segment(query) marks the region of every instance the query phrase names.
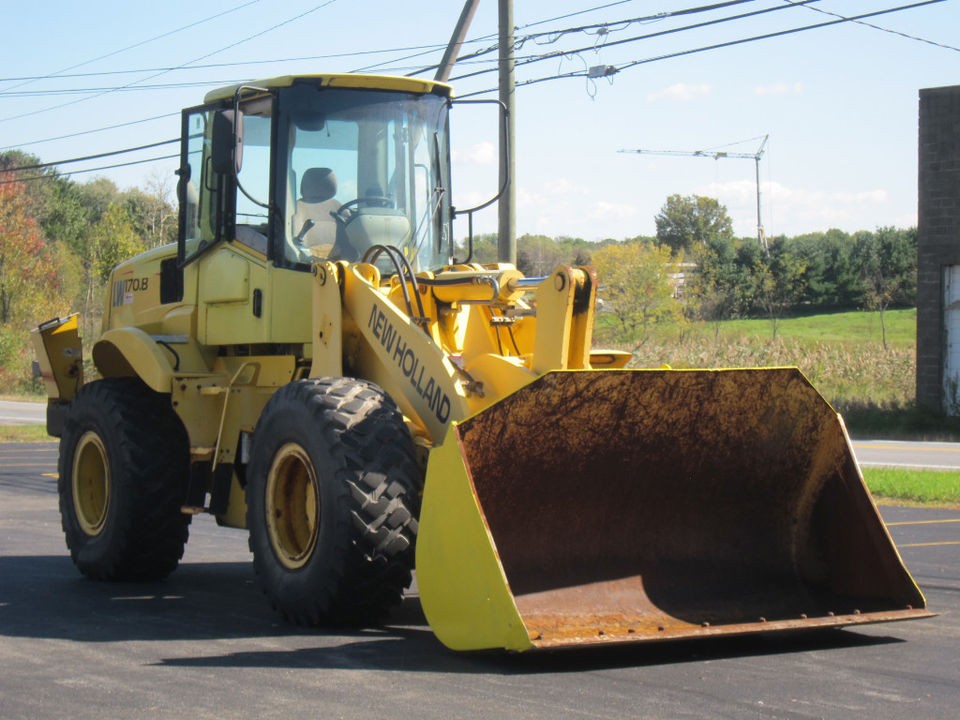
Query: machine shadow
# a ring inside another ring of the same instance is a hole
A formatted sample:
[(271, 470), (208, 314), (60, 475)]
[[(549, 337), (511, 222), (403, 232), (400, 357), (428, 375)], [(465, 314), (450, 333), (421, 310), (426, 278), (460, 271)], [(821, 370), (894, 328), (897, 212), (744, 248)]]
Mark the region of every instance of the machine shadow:
[(161, 661), (163, 666), (218, 668), (251, 668), (350, 669), (467, 674), (529, 675), (568, 673), (634, 667), (646, 667), (800, 653), (902, 642), (898, 638), (869, 636), (843, 630), (822, 630), (784, 636), (725, 638), (692, 641), (686, 640), (629, 646), (570, 649), (520, 654), (492, 651), (456, 653), (443, 648), (431, 633), (419, 628), (400, 628), (386, 627), (377, 638), (371, 632), (366, 638), (331, 647), (316, 647), (287, 650), (240, 652), (202, 657), (172, 658)]
[[(845, 648), (899, 642), (896, 638), (864, 635), (846, 630), (657, 643), (521, 654), (499, 652), (455, 653), (444, 648), (428, 628), (417, 595), (407, 595), (381, 627), (365, 629), (347, 628), (303, 628), (288, 624), (272, 611), (257, 585), (249, 562), (185, 563), (165, 581), (148, 583), (100, 583), (81, 578), (67, 557), (58, 556), (0, 557), (0, 636), (60, 639), (82, 642), (173, 641), (198, 642), (187, 657), (158, 658), (158, 666), (372, 669), (473, 674), (477, 673), (513, 675), (576, 672), (593, 669), (649, 666)], [(290, 649), (206, 654), (202, 641), (269, 638), (289, 638)]]

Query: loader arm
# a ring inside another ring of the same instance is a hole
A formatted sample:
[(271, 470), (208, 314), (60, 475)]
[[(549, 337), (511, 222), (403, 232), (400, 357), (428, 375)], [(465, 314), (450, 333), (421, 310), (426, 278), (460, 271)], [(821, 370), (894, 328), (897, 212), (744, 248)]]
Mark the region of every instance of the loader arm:
[[(368, 263), (325, 263), (317, 265), (314, 298), (314, 353), (310, 375), (356, 375), (376, 382), (396, 401), (419, 435), (431, 446), (440, 445), (451, 425), (479, 412), (531, 382), (550, 369), (589, 369), (596, 284), (592, 269), (561, 266), (545, 278), (527, 279), (510, 266), (463, 266), (400, 281), (398, 276), (383, 284), (377, 267)], [(535, 299), (529, 305), (523, 298), (530, 292)]]

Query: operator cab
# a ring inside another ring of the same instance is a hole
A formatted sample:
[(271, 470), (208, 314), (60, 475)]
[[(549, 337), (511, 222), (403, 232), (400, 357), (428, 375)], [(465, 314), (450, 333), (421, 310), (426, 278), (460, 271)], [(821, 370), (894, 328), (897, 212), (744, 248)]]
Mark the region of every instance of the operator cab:
[[(206, 105), (184, 111), (179, 193), (181, 202), (180, 265), (186, 265), (220, 242), (238, 243), (278, 267), (307, 272), (316, 259), (357, 261), (374, 256), (370, 249), (380, 245), (397, 248), (415, 271), (440, 268), (452, 260), (448, 127), (449, 87), (421, 80), (343, 75), (278, 78), (255, 86), (239, 86), (209, 94)], [(392, 273), (395, 266), (381, 253), (379, 264), (384, 274)]]

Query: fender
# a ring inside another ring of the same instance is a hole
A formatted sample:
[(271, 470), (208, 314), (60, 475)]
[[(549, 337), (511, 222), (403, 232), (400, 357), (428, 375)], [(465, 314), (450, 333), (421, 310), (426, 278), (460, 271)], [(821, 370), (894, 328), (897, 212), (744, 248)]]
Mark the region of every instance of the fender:
[(139, 377), (153, 390), (160, 393), (170, 393), (172, 388), (173, 369), (171, 356), (161, 348), (153, 338), (142, 330), (132, 327), (111, 329), (104, 333), (94, 346), (92, 353), (94, 362), (103, 377)]

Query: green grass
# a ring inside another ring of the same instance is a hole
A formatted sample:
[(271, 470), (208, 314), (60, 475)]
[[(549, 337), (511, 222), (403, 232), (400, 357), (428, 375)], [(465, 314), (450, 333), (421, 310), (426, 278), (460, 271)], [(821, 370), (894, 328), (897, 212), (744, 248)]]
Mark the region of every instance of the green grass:
[(17, 425), (15, 426), (0, 426), (0, 442), (23, 442), (56, 441), (52, 438), (47, 434), (45, 425)]
[[(842, 312), (835, 313), (785, 318), (777, 321), (777, 337), (787, 340), (795, 340), (817, 343), (838, 343), (848, 345), (882, 345), (883, 335), (879, 312)], [(916, 337), (916, 309), (898, 309), (886, 311), (884, 320), (888, 345), (895, 347), (914, 347)], [(765, 319), (727, 321), (720, 324), (720, 334), (725, 337), (743, 337), (767, 340), (772, 339), (772, 321)]]
[(960, 507), (960, 473), (956, 472), (908, 470), (889, 468), (864, 468), (863, 472), (865, 480), (872, 494), (877, 498), (921, 504)]

